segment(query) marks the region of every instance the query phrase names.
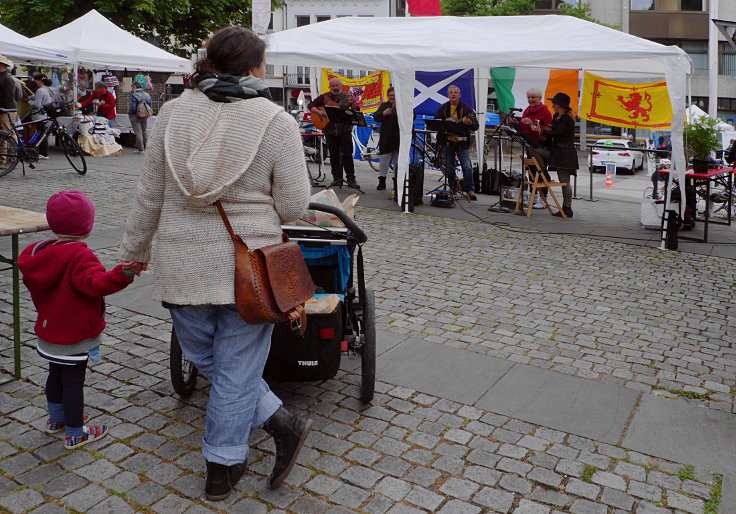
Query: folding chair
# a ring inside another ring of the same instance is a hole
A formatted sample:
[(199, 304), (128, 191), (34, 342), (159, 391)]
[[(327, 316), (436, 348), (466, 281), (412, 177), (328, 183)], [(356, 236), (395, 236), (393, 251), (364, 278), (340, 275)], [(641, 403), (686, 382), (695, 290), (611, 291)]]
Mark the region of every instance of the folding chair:
[[(541, 189), (546, 188), (550, 194), (558, 210), (566, 220), (567, 217), (553, 191), (551, 186), (564, 186), (568, 183), (554, 182), (547, 179), (539, 163), (535, 157), (523, 158), (523, 165), (522, 178), (516, 203), (515, 212), (519, 212), (522, 208), (523, 204), (523, 193), (526, 186), (532, 185), (529, 203), (526, 216), (531, 218), (532, 212), (531, 205), (535, 198), (536, 193)], [(553, 212), (545, 196), (539, 194), (548, 211), (553, 215)]]

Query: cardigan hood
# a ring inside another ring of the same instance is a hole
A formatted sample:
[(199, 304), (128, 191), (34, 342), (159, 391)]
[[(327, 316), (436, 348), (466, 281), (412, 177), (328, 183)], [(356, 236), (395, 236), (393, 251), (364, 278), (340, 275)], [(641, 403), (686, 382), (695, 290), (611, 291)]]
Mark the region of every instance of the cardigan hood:
[[(171, 102), (170, 117), (164, 136), (165, 159), (176, 183), (183, 195), (197, 207), (209, 205), (218, 200), (226, 188), (238, 180), (248, 169), (255, 157), (267, 129), (275, 117), (284, 110), (265, 98), (253, 98), (230, 103), (214, 102), (197, 89), (185, 91), (177, 102)], [(251, 137), (246, 139), (236, 138), (235, 134), (242, 133), (243, 126)]]

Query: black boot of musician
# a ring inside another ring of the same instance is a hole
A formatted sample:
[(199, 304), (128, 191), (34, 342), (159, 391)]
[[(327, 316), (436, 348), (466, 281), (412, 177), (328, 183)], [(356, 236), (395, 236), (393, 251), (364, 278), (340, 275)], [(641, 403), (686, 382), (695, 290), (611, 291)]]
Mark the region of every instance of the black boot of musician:
[(380, 191), (386, 189), (386, 177), (380, 177), (379, 175), (378, 180), (378, 185), (376, 189)]
[(273, 437), (276, 448), (276, 460), (273, 471), (268, 480), (270, 489), (277, 489), (289, 474), (312, 426), (313, 420), (290, 414), (282, 405), (263, 426), (264, 430)]
[(355, 176), (353, 176), (347, 178), (347, 183), (349, 187), (356, 189), (360, 189), (360, 187), (356, 180)]
[(223, 500), (227, 498), (244, 473), (246, 466), (245, 462), (229, 466), (217, 463), (206, 461), (207, 475), (205, 485), (205, 495), (209, 500), (216, 501)]

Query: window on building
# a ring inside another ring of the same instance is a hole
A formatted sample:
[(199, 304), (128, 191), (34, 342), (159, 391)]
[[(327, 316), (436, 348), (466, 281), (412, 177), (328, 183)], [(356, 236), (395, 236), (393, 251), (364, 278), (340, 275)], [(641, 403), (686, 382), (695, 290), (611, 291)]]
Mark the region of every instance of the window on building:
[(273, 15), (273, 11), (270, 16), (270, 22), (269, 20), (268, 30), (273, 30), (273, 19), (274, 21)]
[(309, 25), (310, 23), (310, 16), (306, 15), (297, 15), (296, 18), (296, 27), (300, 27), (302, 26)]
[(703, 11), (703, 0), (681, 0), (681, 11)]
[(275, 76), (274, 75), (274, 65), (272, 64), (267, 64), (266, 67), (266, 76), (271, 77)]
[(316, 17), (316, 21), (317, 23), (330, 20), (332, 16), (326, 15), (323, 16), (319, 15), (317, 16)]
[(718, 73), (722, 75), (729, 75), (733, 76), (736, 75), (736, 51), (727, 41), (721, 41), (719, 44), (719, 69)]
[(691, 99), (692, 103), (694, 104), (701, 109), (706, 112), (708, 112), (709, 99), (708, 97), (692, 96)]
[(726, 111), (731, 112), (736, 112), (736, 98), (718, 98), (718, 113)]
[(699, 74), (708, 74), (708, 69), (707, 46), (707, 41), (703, 40), (658, 40), (656, 42), (666, 45), (675, 45), (680, 47), (689, 55), (693, 62), (694, 69), (694, 73)]
[(655, 0), (631, 0), (631, 10), (637, 11), (654, 10), (655, 8)]
[(566, 4), (575, 7), (580, 7), (581, 1), (579, 0), (535, 0), (535, 9), (544, 10), (552, 10), (559, 9), (562, 4)]

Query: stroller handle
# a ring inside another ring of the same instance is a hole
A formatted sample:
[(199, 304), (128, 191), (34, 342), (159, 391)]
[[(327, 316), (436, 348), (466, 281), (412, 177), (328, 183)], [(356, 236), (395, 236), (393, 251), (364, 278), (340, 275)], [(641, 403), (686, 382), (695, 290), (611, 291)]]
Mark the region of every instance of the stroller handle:
[(341, 209), (333, 206), (320, 203), (310, 202), (308, 208), (311, 210), (315, 210), (325, 212), (337, 216), (344, 224), (353, 235), (359, 244), (367, 241), (367, 236), (349, 216)]

